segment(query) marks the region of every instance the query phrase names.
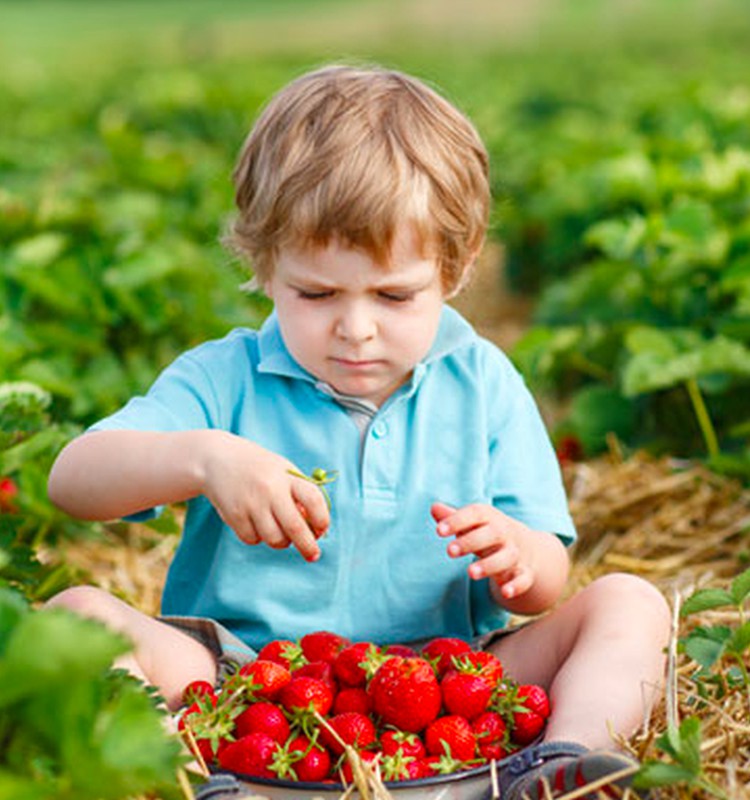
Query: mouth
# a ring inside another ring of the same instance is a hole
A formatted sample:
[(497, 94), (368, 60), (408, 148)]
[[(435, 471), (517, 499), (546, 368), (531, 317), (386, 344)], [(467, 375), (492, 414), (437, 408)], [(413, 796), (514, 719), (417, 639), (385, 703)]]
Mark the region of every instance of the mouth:
[(336, 358), (332, 358), (333, 363), (345, 369), (354, 370), (360, 370), (369, 369), (375, 367), (381, 363), (379, 360), (371, 359), (356, 359)]

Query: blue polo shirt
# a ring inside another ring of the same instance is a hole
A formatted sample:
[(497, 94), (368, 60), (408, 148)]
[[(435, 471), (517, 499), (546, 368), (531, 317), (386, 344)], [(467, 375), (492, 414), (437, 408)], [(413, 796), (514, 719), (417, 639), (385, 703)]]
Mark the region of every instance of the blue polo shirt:
[(255, 649), (274, 637), (295, 638), (313, 630), (328, 629), (357, 640), (404, 642), (442, 635), (468, 638), (504, 626), (508, 616), (491, 598), (487, 580), (473, 581), (467, 575), (468, 560), (447, 557), (447, 541), (437, 536), (429, 510), (435, 500), (459, 507), (472, 503), (489, 503), (531, 527), (557, 534), (568, 545), (575, 537), (557, 461), (535, 403), (518, 373), (500, 349), (480, 337), (456, 311), (446, 306), (431, 350), (410, 379), (378, 409), (364, 429), (341, 401), (294, 361), (285, 346), (274, 313), (259, 330), (239, 329), (187, 352), (165, 369), (145, 396), (138, 397), (93, 428), (174, 431), (211, 428), (230, 431), (286, 457), (306, 474), (319, 467), (339, 474), (329, 487), (332, 503), (330, 530), (321, 541), (321, 560), (308, 564), (294, 548), (282, 550), (244, 544), (221, 520), (205, 496), (190, 499), (182, 538), (168, 573), (162, 603), (162, 613), (215, 618)]

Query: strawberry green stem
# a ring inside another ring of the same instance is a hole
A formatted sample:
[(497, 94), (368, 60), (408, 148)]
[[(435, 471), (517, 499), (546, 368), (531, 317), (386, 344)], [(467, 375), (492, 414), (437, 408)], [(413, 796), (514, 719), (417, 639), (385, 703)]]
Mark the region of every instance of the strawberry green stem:
[(302, 479), (312, 483), (320, 489), (325, 499), (327, 505), (330, 510), (332, 504), (329, 494), (324, 485), (330, 483), (336, 480), (337, 472), (328, 472), (321, 468), (316, 468), (312, 470), (311, 475), (307, 475), (295, 469), (288, 469), (287, 472), (291, 475)]

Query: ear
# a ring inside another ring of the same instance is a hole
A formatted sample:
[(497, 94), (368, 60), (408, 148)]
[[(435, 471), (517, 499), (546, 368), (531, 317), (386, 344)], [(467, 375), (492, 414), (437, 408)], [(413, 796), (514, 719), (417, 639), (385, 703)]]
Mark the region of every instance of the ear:
[(449, 300), (460, 294), (470, 281), (476, 268), (476, 263), (481, 250), (481, 246), (472, 252), (465, 266), (461, 273), (461, 277), (455, 286), (450, 291), (445, 294), (445, 300)]

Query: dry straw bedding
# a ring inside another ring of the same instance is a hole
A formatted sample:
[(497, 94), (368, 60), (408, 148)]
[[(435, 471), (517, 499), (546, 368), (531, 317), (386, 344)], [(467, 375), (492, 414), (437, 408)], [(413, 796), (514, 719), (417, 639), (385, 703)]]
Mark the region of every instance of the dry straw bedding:
[[(696, 665), (677, 651), (676, 642), (693, 624), (739, 624), (739, 612), (707, 612), (679, 620), (677, 613), (682, 599), (696, 588), (717, 585), (723, 586), (747, 564), (750, 547), (750, 492), (731, 480), (716, 475), (696, 464), (667, 458), (655, 459), (640, 453), (624, 459), (615, 448), (604, 458), (570, 465), (564, 470), (572, 511), (581, 537), (576, 547), (570, 590), (574, 591), (598, 576), (613, 571), (627, 571), (646, 577), (663, 591), (675, 609), (671, 664), (662, 700), (628, 745), (641, 759), (659, 757), (654, 739), (664, 730), (667, 719), (680, 720), (688, 716), (699, 716), (702, 730), (702, 761), (706, 775), (733, 800), (750, 798), (750, 702), (747, 692), (735, 692), (718, 703), (696, 704), (695, 685), (691, 678)], [(149, 613), (157, 611), (162, 580), (177, 541), (137, 525), (111, 530), (105, 540), (71, 545), (65, 558), (89, 573), (93, 580)], [(658, 790), (658, 798), (709, 798), (703, 790), (672, 787)]]

